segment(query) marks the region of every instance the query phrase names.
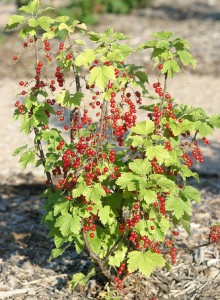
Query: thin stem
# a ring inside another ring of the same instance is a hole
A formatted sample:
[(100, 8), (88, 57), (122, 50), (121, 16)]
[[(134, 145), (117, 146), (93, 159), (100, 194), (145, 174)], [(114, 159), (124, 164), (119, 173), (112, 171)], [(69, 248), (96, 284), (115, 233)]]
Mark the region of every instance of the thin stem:
[[(75, 107), (74, 109), (70, 111), (70, 141), (72, 144), (73, 136), (73, 131), (72, 124), (73, 126), (74, 117), (77, 111), (79, 115), (79, 120), (80, 118), (80, 111), (78, 107)], [(74, 75), (76, 88), (76, 92), (80, 92), (81, 90), (80, 76), (78, 74), (76, 70), (76, 67), (73, 62), (72, 64), (72, 67)], [(73, 48), (73, 42), (72, 44), (70, 36), (68, 33), (68, 40), (70, 47), (71, 52), (73, 56), (73, 60), (74, 62), (75, 58)]]
[[(37, 139), (37, 148), (40, 154), (41, 155), (39, 155), (42, 162), (44, 169), (46, 166), (46, 161), (42, 145), (41, 140)], [(48, 183), (52, 192), (55, 193), (55, 190), (52, 179), (51, 174), (49, 171), (46, 171), (46, 175)], [(35, 129), (34, 127), (35, 136), (36, 138), (39, 131), (36, 127)]]
[(107, 102), (108, 101), (104, 100), (102, 106), (103, 104), (101, 113), (100, 126), (99, 134), (98, 138), (97, 145), (96, 153), (98, 154), (100, 150), (102, 138), (102, 135), (104, 131), (103, 126), (104, 122), (104, 118), (106, 114), (107, 108)]
[[(74, 109), (70, 111), (70, 140), (72, 143), (73, 135), (73, 131), (72, 124), (73, 126), (74, 117), (77, 111), (79, 115), (78, 117), (80, 120), (80, 111), (78, 107), (75, 107)], [(77, 72), (74, 64), (72, 64), (72, 68), (74, 73), (74, 75), (76, 86), (76, 92), (80, 92), (81, 91), (81, 87), (80, 78)]]
[(102, 261), (92, 250), (88, 242), (87, 237), (84, 231), (82, 230), (83, 239), (88, 253), (91, 258), (95, 260), (98, 265), (101, 272), (104, 277), (110, 282), (114, 281), (113, 280), (113, 277), (108, 270), (107, 271), (104, 265), (105, 261), (103, 263)]
[[(179, 247), (178, 246), (177, 251), (179, 250), (192, 251), (200, 248), (203, 247), (209, 246), (210, 245), (215, 243), (210, 241), (209, 241), (207, 242), (199, 245), (195, 245), (190, 247)], [(161, 252), (164, 254), (166, 254), (170, 252), (170, 250), (166, 250)]]
[(198, 130), (196, 130), (196, 131), (189, 146), (191, 146), (192, 145), (195, 140), (196, 142), (197, 133), (198, 135)]
[(164, 105), (165, 99), (167, 88), (167, 82), (168, 74), (166, 71), (165, 76), (164, 82), (163, 95), (162, 100), (160, 108), (160, 112), (161, 114), (164, 108)]
[[(44, 168), (45, 170), (46, 165), (46, 161), (43, 148), (41, 141), (37, 136), (39, 132), (38, 128), (34, 127), (34, 131), (36, 140), (37, 148), (39, 152), (39, 156), (42, 162)], [(48, 183), (53, 194), (54, 192), (55, 194), (55, 190), (51, 175), (52, 174), (48, 171), (46, 171), (46, 175)], [(39, 61), (38, 55), (37, 42), (37, 37), (35, 37), (34, 44), (35, 53), (36, 65)], [(36, 94), (37, 96), (37, 91)]]
[(124, 236), (124, 234), (122, 235), (117, 239), (115, 243), (106, 255), (103, 260), (104, 263), (106, 263), (108, 259), (117, 248), (117, 247), (119, 243), (122, 239)]

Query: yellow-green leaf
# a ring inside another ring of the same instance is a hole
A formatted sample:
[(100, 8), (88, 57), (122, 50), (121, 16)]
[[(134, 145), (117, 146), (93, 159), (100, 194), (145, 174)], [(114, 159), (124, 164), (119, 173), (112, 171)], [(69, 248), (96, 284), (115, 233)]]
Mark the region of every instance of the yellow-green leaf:
[(94, 82), (100, 89), (104, 90), (106, 88), (108, 81), (114, 79), (115, 77), (114, 69), (113, 66), (103, 66), (101, 67), (94, 67), (91, 71), (89, 77), (89, 85), (92, 85)]
[(129, 272), (140, 271), (143, 275), (148, 276), (150, 276), (154, 270), (158, 267), (162, 267), (165, 266), (165, 261), (162, 255), (163, 254), (153, 253), (152, 251), (142, 252), (137, 251), (133, 251), (128, 254), (128, 262), (127, 260), (128, 266), (128, 270)]

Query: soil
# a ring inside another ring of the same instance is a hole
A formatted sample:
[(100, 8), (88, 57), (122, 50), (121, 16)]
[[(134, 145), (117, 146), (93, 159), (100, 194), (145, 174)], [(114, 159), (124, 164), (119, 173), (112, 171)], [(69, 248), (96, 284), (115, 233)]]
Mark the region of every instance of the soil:
[[(78, 272), (87, 272), (90, 266), (88, 259), (85, 254), (77, 255), (74, 249), (69, 249), (63, 257), (49, 262), (49, 253), (53, 246), (51, 240), (47, 238), (48, 231), (44, 226), (39, 224), (43, 213), (43, 205), (44, 199), (39, 199), (38, 195), (44, 188), (43, 184), (45, 179), (42, 175), (42, 171), (30, 166), (26, 170), (22, 170), (18, 163), (17, 157), (11, 157), (11, 153), (18, 147), (26, 143), (31, 143), (31, 137), (24, 137), (19, 131), (18, 124), (12, 120), (13, 106), (19, 81), (26, 78), (27, 69), (16, 67), (11, 63), (11, 57), (22, 47), (14, 32), (10, 34), (0, 34), (0, 52), (1, 64), (0, 73), (1, 117), (0, 140), (0, 164), (1, 168), (0, 183), (0, 299), (34, 299), (104, 299), (108, 289), (101, 286), (98, 274), (88, 283), (84, 289), (69, 290), (67, 284), (73, 273)], [(203, 107), (210, 113), (220, 113), (219, 104), (220, 87), (219, 80), (220, 70), (219, 66), (220, 58), (220, 2), (216, 0), (187, 0), (183, 1), (157, 0), (154, 8), (133, 11), (131, 15), (103, 15), (95, 28), (91, 26), (91, 30), (103, 31), (109, 27), (132, 36), (128, 43), (134, 47), (150, 37), (152, 33), (161, 30), (171, 30), (189, 40), (194, 55), (198, 62), (196, 70), (185, 72), (168, 83), (169, 92), (176, 97), (177, 101)], [(125, 283), (125, 288), (121, 293), (122, 299), (149, 299), (154, 296), (158, 299), (199, 300), (219, 300), (220, 290), (220, 268), (219, 245), (208, 244), (208, 237), (209, 228), (212, 223), (220, 221), (220, 129), (210, 139), (211, 147), (203, 147), (205, 162), (199, 170), (201, 177), (201, 183), (197, 186), (202, 195), (202, 203), (193, 206), (192, 234), (189, 238), (181, 228), (177, 243), (178, 252), (176, 265), (169, 271), (165, 270), (156, 271), (150, 279), (142, 278), (133, 278)], [(9, 15), (15, 13), (15, 4), (1, 1), (0, 12), (0, 29), (7, 22)], [(146, 53), (142, 55), (133, 56), (134, 63), (145, 64), (151, 83), (157, 78), (151, 71), (149, 60), (150, 54)], [(196, 245), (207, 244), (206, 246), (196, 248)]]

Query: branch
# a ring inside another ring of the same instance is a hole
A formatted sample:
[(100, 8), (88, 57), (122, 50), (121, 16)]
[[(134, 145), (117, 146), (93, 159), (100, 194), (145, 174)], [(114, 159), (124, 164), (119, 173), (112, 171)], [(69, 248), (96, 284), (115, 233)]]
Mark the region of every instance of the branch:
[[(41, 140), (40, 141), (37, 137), (37, 148), (40, 154), (40, 158), (45, 170), (46, 162), (46, 161), (42, 145)], [(52, 180), (51, 173), (48, 171), (46, 171), (46, 174), (47, 180), (49, 184), (50, 188), (53, 194), (54, 192), (55, 194), (55, 189)], [(37, 37), (35, 37), (34, 44), (35, 54), (36, 64), (37, 64), (39, 60), (38, 56), (37, 41)], [(34, 127), (35, 136), (36, 138), (39, 132), (38, 128)], [(36, 91), (36, 95), (38, 94)]]
[(101, 113), (100, 126), (100, 127), (98, 139), (96, 153), (98, 154), (100, 150), (101, 142), (101, 137), (103, 132), (104, 132), (103, 128), (104, 118), (106, 114), (107, 106), (107, 101), (105, 100), (104, 99)]
[(164, 105), (165, 97), (167, 89), (167, 82), (168, 74), (166, 71), (165, 76), (164, 83), (163, 94), (160, 110), (160, 112), (161, 114), (164, 108)]
[[(39, 154), (41, 160), (44, 167), (44, 169), (46, 165), (46, 161), (42, 145), (40, 140), (38, 138), (37, 141), (37, 147), (40, 154), (40, 156)], [(50, 188), (53, 193), (55, 193), (55, 189), (52, 181), (51, 173), (48, 171), (46, 171), (46, 174), (47, 180), (49, 184)], [(37, 136), (38, 132), (39, 132), (37, 128), (34, 128), (35, 136)]]
[(105, 264), (108, 259), (116, 249), (119, 243), (124, 236), (124, 234), (122, 235), (117, 239), (115, 243), (106, 255), (103, 260), (103, 264), (104, 262)]
[[(78, 111), (79, 115), (79, 119), (80, 117), (80, 111), (78, 107), (76, 107), (71, 111), (70, 112), (70, 141), (72, 144), (73, 135), (73, 131), (72, 126), (74, 118), (75, 113)], [(72, 63), (72, 67), (74, 75), (76, 86), (76, 92), (80, 92), (81, 90), (80, 76), (78, 74), (75, 67), (74, 63)], [(73, 58), (73, 62), (75, 59), (75, 58), (73, 50), (73, 45), (70, 38), (70, 35), (68, 35), (68, 39)]]
[[(215, 243), (210, 241), (209, 241), (207, 242), (199, 245), (195, 245), (190, 247), (179, 247), (178, 246), (177, 251), (179, 250), (192, 251), (200, 248), (203, 247), (209, 246), (210, 245)], [(164, 254), (166, 254), (170, 252), (170, 250), (165, 250), (161, 252)]]
[(82, 234), (85, 245), (88, 253), (90, 257), (96, 261), (100, 269), (103, 276), (110, 282), (114, 281), (113, 280), (113, 277), (108, 270), (107, 271), (104, 265), (105, 261), (103, 263), (102, 261), (92, 250), (89, 244), (85, 233), (83, 229), (82, 230)]

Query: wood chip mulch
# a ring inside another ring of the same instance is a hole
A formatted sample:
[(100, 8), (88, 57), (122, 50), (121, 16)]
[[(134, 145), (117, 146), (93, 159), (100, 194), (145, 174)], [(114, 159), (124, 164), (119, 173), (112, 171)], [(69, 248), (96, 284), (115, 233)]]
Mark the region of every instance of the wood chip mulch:
[(53, 261), (48, 261), (50, 251), (53, 247), (53, 243), (47, 236), (48, 232), (44, 225), (39, 224), (43, 211), (43, 201), (37, 196), (43, 191), (44, 187), (42, 183), (33, 183), (33, 177), (30, 184), (27, 178), (12, 181), (7, 184), (0, 185), (0, 299), (33, 300), (69, 299), (73, 300), (92, 299), (114, 299), (113, 296), (120, 295), (122, 300), (147, 300), (155, 297), (159, 300), (167, 299), (188, 300), (220, 300), (220, 244), (211, 244), (201, 247), (196, 246), (208, 243), (209, 228), (213, 222), (220, 222), (220, 181), (218, 177), (208, 178), (202, 178), (199, 188), (202, 196), (202, 203), (193, 206), (192, 233), (190, 237), (180, 227), (180, 234), (177, 240), (178, 251), (176, 263), (169, 272), (165, 269), (156, 271), (150, 279), (142, 276), (133, 275), (125, 282), (123, 291), (112, 294), (112, 298), (106, 298), (109, 294), (107, 286), (103, 287), (98, 276), (91, 279), (85, 287), (72, 290), (68, 289), (68, 281), (75, 272), (88, 272), (90, 265), (89, 261), (84, 254), (78, 255), (73, 248), (69, 249), (65, 255)]

